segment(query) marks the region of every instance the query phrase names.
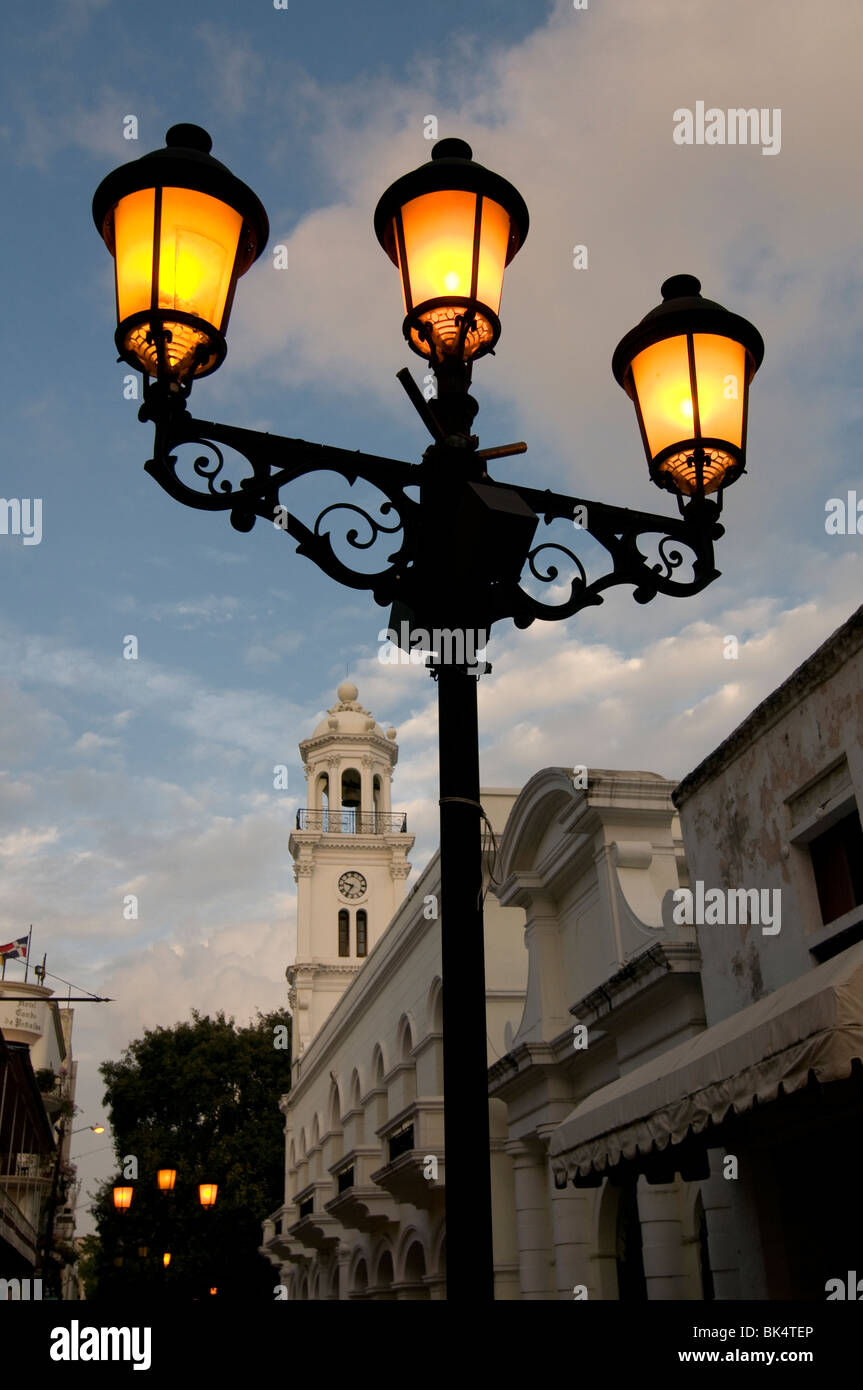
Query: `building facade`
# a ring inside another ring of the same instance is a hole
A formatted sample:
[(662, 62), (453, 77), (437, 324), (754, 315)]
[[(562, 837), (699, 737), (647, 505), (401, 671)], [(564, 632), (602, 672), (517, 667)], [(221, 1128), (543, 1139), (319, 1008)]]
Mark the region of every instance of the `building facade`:
[[(678, 785), (652, 772), (545, 768), (520, 789), (481, 793), (496, 834), (485, 862), (490, 1114), (496, 1298), (526, 1300), (820, 1300), (851, 1284), (863, 1238), (863, 1201), (856, 1178), (863, 1114), (863, 607)], [(436, 855), (388, 924), (377, 918), (367, 960), (336, 957), (338, 888), (354, 889), (353, 863), (369, 889), (364, 835), (329, 824), (312, 846), (332, 891), (309, 916), (310, 961), (325, 960), (345, 970), (336, 1002), (307, 1007), (317, 1024), (294, 1061), (292, 1093), (282, 1101), (286, 1122), (286, 1202), (266, 1224), (264, 1246), (287, 1297), (303, 1299), (409, 1299), (445, 1297), (444, 1163), (440, 991), (439, 861)], [(379, 860), (386, 862), (388, 826), (381, 829)]]
[[(42, 1273), (47, 1222), (52, 1224), (51, 1246), (71, 1255), (74, 1229), (74, 1176), (69, 1157), (76, 1074), (71, 1042), (74, 1010), (58, 1008), (49, 988), (8, 978), (0, 982), (0, 1279), (32, 1280), (37, 1270)], [(71, 1287), (70, 1279), (64, 1268), (63, 1285)]]
[[(550, 1174), (567, 1193), (635, 1191), (639, 1223), (631, 1232), (650, 1297), (818, 1300), (846, 1295), (863, 1241), (863, 1205), (857, 1171), (863, 1120), (863, 608), (858, 610), (681, 783), (672, 796), (680, 814), (691, 896), (680, 895), (671, 915), (694, 924), (701, 964), (704, 1030), (628, 1071), (619, 1057), (616, 1077), (578, 1102), (549, 1138)], [(547, 1246), (555, 1263), (567, 1253)], [(700, 1263), (701, 1291), (692, 1266)]]
[[(413, 842), (402, 814), (391, 810), (388, 773), (396, 762), (395, 730), (382, 734), (371, 715), (357, 704), (357, 688), (345, 682), (336, 705), (301, 750), (309, 772), (310, 805), (291, 841), (298, 882), (298, 962), (287, 970), (300, 1043), (292, 1062), (292, 1089), (283, 1100), (286, 1140), (285, 1202), (265, 1224), (263, 1252), (273, 1261), (284, 1296), (294, 1299), (424, 1300), (444, 1297), (445, 1266), (439, 857), (435, 855), (406, 899), (407, 855)], [(526, 967), (522, 945), (522, 915), (488, 898), (486, 919), (489, 1060), (503, 1052), (522, 1008)], [(511, 1166), (504, 1149), (501, 1105), (491, 1100), (492, 1166), (496, 1206), (512, 1206)], [(516, 1253), (512, 1231), (496, 1233), (496, 1277), (499, 1297), (518, 1297)], [(493, 826), (501, 833), (516, 792), (484, 792), (484, 806)]]

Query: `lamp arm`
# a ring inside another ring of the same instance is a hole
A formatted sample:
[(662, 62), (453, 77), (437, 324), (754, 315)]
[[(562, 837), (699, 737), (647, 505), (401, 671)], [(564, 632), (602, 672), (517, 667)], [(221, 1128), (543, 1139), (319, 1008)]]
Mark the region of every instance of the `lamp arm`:
[[(380, 606), (409, 598), (421, 576), (415, 561), (428, 550), (423, 508), (406, 490), (422, 488), (424, 466), (233, 426), (197, 420), (186, 412), (185, 397), (154, 384), (147, 389), (140, 416), (156, 424), (154, 455), (144, 467), (173, 498), (196, 509), (229, 512), (232, 526), (242, 532), (250, 531), (258, 517), (291, 534), (299, 551), (336, 582), (353, 589), (370, 590)], [(557, 540), (542, 541), (527, 552), (519, 579), (497, 580), (484, 588), (483, 604), (487, 624), (511, 618), (517, 627), (528, 627), (535, 620), (563, 620), (584, 608), (602, 603), (605, 589), (624, 583), (632, 584), (636, 602), (647, 603), (659, 593), (679, 597), (695, 595), (718, 577), (712, 543), (725, 533), (719, 521), (721, 502), (699, 497), (680, 504), (681, 516), (669, 517), (493, 480), (486, 472), (484, 480), (498, 490), (514, 494), (547, 524), (566, 519), (598, 541), (612, 558), (612, 569), (590, 581), (576, 550)], [(375, 514), (347, 500), (326, 506), (309, 527), (280, 502), (280, 489), (299, 478), (325, 472), (335, 472), (353, 486), (358, 480), (370, 484), (384, 496)], [(370, 572), (355, 568), (338, 555), (332, 535), (353, 552), (370, 550), (381, 537), (401, 533), (399, 546), (386, 556), (386, 567)], [(560, 603), (545, 603), (521, 587), (521, 576), (551, 585), (560, 582), (560, 561), (574, 568), (567, 597)], [(195, 444), (211, 452), (194, 458), (193, 472), (206, 486), (193, 487), (177, 474), (178, 448)], [(225, 464), (224, 447), (241, 456), (252, 470), (235, 485), (222, 475)], [(642, 536), (658, 536), (653, 562), (638, 546)], [(690, 551), (691, 579), (675, 578), (675, 573), (684, 563), (684, 549)], [(344, 525), (332, 527), (336, 516)]]
[[(420, 506), (405, 490), (420, 485), (419, 465), (234, 426), (198, 420), (187, 413), (183, 398), (169, 396), (154, 386), (148, 389), (139, 418), (156, 422), (154, 454), (144, 468), (175, 500), (201, 511), (228, 511), (232, 526), (243, 533), (252, 530), (257, 517), (287, 532), (298, 543), (296, 549), (336, 581), (350, 588), (372, 590), (377, 603), (388, 604), (394, 597), (398, 576), (416, 550)], [(326, 506), (308, 527), (280, 501), (280, 489), (301, 478), (326, 471), (338, 474), (352, 486), (358, 481), (369, 483), (384, 496), (376, 506), (377, 516), (349, 500)], [(403, 534), (396, 550), (387, 555), (387, 567), (373, 572), (356, 570), (339, 558), (331, 537), (340, 532), (342, 545), (356, 551), (370, 550), (381, 536)], [(197, 488), (178, 475), (178, 449), (196, 444), (209, 452), (193, 459), (193, 473), (206, 484)], [(251, 466), (251, 473), (236, 484), (221, 476), (226, 464), (224, 449), (231, 449)], [(337, 517), (344, 525), (332, 527)]]
[[(559, 581), (560, 569), (545, 552), (554, 551), (575, 570), (567, 599), (554, 605), (542, 602), (516, 584), (498, 587), (492, 621), (511, 616), (517, 627), (527, 627), (536, 619), (562, 621), (584, 608), (602, 603), (604, 590), (622, 583), (633, 584), (635, 601), (645, 604), (660, 593), (681, 598), (697, 594), (720, 575), (715, 566), (713, 542), (724, 534), (724, 528), (718, 521), (722, 504), (702, 497), (681, 505), (681, 517), (669, 517), (515, 485), (502, 485), (525, 501), (546, 524), (563, 519), (574, 523), (575, 533), (587, 532), (605, 548), (612, 560), (612, 569), (589, 582), (585, 567), (574, 550), (559, 541), (547, 541), (535, 546), (526, 556), (526, 575), (549, 585)], [(655, 548), (659, 558), (651, 562), (639, 547), (638, 540), (647, 535), (660, 535)], [(679, 546), (691, 552), (692, 579), (684, 580), (672, 577), (686, 559)]]

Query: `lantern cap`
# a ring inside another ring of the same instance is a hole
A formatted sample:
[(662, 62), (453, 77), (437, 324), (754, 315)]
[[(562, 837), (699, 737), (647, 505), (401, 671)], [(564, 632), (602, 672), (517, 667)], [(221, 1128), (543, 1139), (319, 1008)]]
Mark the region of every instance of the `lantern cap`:
[(431, 160), (449, 159), (454, 158), (472, 161), (472, 149), (468, 143), (456, 137), (449, 137), (438, 141), (433, 147), (431, 153)]
[(393, 229), (393, 220), (399, 209), (412, 200), (426, 194), (444, 191), (466, 191), (486, 197), (502, 206), (510, 217), (510, 232), (505, 264), (509, 263), (526, 238), (529, 226), (529, 214), (523, 198), (516, 188), (506, 179), (474, 161), (470, 145), (455, 136), (437, 141), (431, 152), (431, 159), (395, 181), (380, 198), (374, 216), (374, 229), (380, 243), (394, 264), (399, 265)]
[(166, 147), (192, 149), (208, 155), (212, 148), (212, 138), (206, 130), (194, 124), (181, 123), (173, 126), (167, 131), (165, 139)]
[(211, 155), (212, 141), (207, 131), (195, 124), (181, 123), (173, 126), (167, 131), (165, 147), (146, 154), (119, 167), (106, 176), (93, 197), (92, 212), (97, 229), (113, 255), (114, 249), (113, 209), (122, 198), (132, 193), (155, 187), (179, 187), (206, 194), (228, 205), (244, 218), (246, 235), (242, 240), (246, 249), (245, 261), (238, 273), (243, 273), (262, 252), (269, 235), (269, 223), (265, 209), (255, 193), (222, 163)]
[(619, 384), (632, 396), (629, 369), (634, 358), (645, 349), (665, 339), (688, 333), (711, 334), (729, 338), (740, 343), (746, 350), (750, 359), (749, 379), (761, 364), (764, 353), (764, 344), (760, 333), (748, 320), (727, 310), (720, 303), (701, 297), (701, 282), (693, 275), (679, 274), (666, 279), (661, 286), (662, 303), (652, 309), (619, 343), (612, 357), (612, 371)]

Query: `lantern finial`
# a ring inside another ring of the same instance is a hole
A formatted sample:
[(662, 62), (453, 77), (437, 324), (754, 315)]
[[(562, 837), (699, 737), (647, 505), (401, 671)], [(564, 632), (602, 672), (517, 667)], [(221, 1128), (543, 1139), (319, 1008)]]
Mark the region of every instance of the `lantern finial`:
[(431, 153), (432, 160), (455, 158), (471, 160), (473, 156), (471, 147), (467, 142), (455, 137), (440, 139), (433, 147)]
[(663, 300), (700, 295), (701, 283), (697, 277), (687, 274), (677, 274), (665, 280), (661, 287), (661, 292)]
[(165, 139), (166, 147), (193, 149), (205, 154), (209, 154), (212, 148), (212, 139), (207, 131), (198, 125), (186, 123), (180, 123), (168, 128)]

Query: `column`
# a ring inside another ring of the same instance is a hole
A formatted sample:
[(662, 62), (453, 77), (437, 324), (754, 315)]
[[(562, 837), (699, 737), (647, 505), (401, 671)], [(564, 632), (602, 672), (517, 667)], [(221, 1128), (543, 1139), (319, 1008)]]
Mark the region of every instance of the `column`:
[(521, 1293), (524, 1300), (548, 1300), (554, 1297), (551, 1230), (548, 1196), (547, 1164), (543, 1145), (531, 1137), (526, 1140), (509, 1140), (505, 1146), (512, 1159), (513, 1165)]
[(648, 1184), (643, 1175), (638, 1178), (637, 1198), (642, 1238), (643, 1261), (648, 1300), (653, 1301), (684, 1300), (691, 1297), (691, 1285), (687, 1275), (680, 1210), (680, 1195), (678, 1183)]

